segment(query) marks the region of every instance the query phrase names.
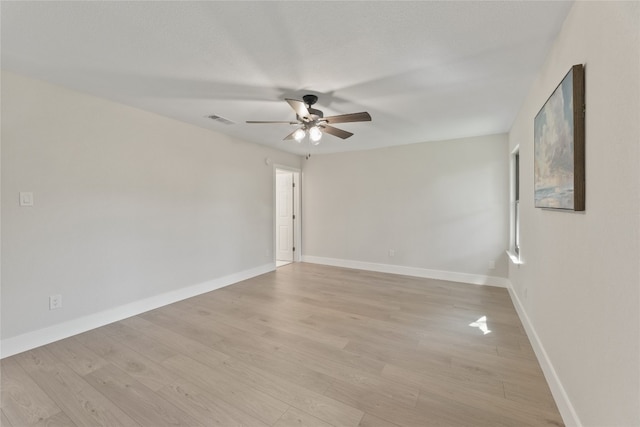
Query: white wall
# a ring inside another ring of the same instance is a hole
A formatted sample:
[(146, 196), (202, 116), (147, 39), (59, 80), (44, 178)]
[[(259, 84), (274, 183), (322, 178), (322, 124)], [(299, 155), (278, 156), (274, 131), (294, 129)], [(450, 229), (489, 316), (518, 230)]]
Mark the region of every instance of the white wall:
[[(490, 136), (424, 143), (358, 152), (314, 156), (304, 163), (303, 192), (303, 252), (306, 259), (358, 261), (347, 265), (355, 266), (368, 264), (403, 266), (413, 269), (388, 270), (398, 272), (427, 271), (440, 271), (473, 275), (507, 277), (507, 264), (505, 253), (508, 243), (508, 164), (506, 135)], [(396, 251), (394, 258), (389, 256), (390, 248)], [(490, 262), (495, 262), (495, 268), (490, 270)]]
[[(273, 265), (273, 168), (264, 164), (267, 156), (275, 163), (300, 168), (300, 157), (229, 138), (214, 132), (3, 71), (2, 82), (2, 342), (55, 325), (65, 325), (103, 311), (162, 295), (179, 296), (182, 289), (221, 278), (267, 269)], [(18, 207), (19, 191), (34, 192), (35, 207)], [(48, 296), (62, 293), (64, 308), (49, 312)]]
[[(544, 66), (530, 91), (509, 135), (510, 148), (520, 145), (522, 226), (521, 233), (521, 252), (524, 262), (520, 267), (511, 265), (509, 276), (518, 299), (557, 377), (552, 381), (566, 423), (593, 426), (640, 426), (640, 269), (640, 203), (640, 155), (640, 2), (576, 2)], [(586, 93), (586, 211), (582, 213), (566, 213), (535, 209), (533, 205), (533, 120), (538, 111), (573, 64), (585, 63)]]

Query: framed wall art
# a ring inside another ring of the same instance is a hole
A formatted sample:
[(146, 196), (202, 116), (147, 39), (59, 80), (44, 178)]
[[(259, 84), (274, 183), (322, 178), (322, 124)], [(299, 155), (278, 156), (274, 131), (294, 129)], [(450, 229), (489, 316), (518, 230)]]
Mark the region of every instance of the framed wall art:
[(574, 65), (542, 107), (534, 119), (534, 171), (535, 207), (571, 211), (585, 211), (585, 102), (584, 65)]

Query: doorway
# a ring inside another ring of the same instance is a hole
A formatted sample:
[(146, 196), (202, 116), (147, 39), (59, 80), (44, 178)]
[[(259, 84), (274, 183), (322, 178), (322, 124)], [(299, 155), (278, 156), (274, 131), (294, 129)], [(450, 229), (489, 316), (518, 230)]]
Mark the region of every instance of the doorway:
[(300, 260), (300, 217), (299, 213), (300, 209), (300, 170), (277, 166), (275, 170), (275, 222), (274, 226), (275, 230), (274, 234), (275, 238), (275, 257), (276, 267), (280, 267)]

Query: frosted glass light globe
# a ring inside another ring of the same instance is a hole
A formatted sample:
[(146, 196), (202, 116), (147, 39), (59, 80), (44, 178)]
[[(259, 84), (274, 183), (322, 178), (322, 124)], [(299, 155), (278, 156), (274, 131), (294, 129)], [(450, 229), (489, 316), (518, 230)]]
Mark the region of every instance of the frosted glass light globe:
[(303, 129), (299, 129), (294, 132), (293, 137), (296, 141), (300, 143), (302, 141), (306, 134), (304, 130)]
[(309, 128), (309, 136), (312, 142), (317, 143), (313, 145), (315, 145), (319, 142), (322, 136), (322, 133), (320, 129), (316, 126)]

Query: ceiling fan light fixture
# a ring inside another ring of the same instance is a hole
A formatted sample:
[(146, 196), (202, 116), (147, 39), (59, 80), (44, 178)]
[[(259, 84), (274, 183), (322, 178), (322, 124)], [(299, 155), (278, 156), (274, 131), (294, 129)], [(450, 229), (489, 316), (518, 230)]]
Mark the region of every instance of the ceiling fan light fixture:
[(309, 136), (312, 142), (317, 143), (313, 145), (317, 145), (322, 137), (322, 133), (320, 129), (316, 126), (314, 126), (309, 129)]
[(297, 129), (287, 135), (284, 140), (294, 140), (300, 144), (308, 134), (309, 140), (312, 145), (318, 145), (324, 132), (344, 140), (350, 137), (354, 134), (335, 127), (332, 124), (341, 123), (371, 121), (371, 116), (366, 112), (353, 113), (343, 114), (325, 117), (323, 111), (312, 108), (318, 99), (316, 95), (309, 94), (302, 97), (304, 102), (299, 100), (286, 98), (284, 99), (294, 111), (296, 115), (296, 121), (247, 121), (246, 123), (258, 124), (269, 123), (297, 125)]
[(300, 143), (304, 138), (306, 134), (305, 130), (301, 128), (294, 132), (293, 137), (295, 140), (296, 141)]

